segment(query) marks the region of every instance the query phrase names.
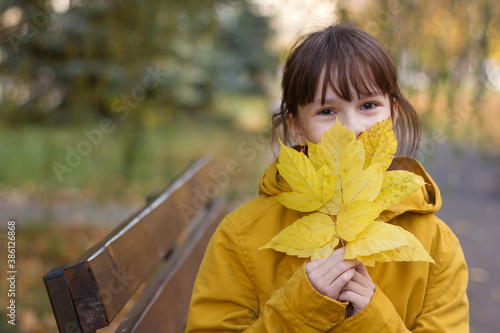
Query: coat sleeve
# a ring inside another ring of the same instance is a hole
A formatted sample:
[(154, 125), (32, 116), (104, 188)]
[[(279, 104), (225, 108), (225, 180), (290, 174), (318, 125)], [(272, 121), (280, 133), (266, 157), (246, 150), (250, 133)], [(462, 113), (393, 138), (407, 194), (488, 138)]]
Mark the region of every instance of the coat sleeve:
[(462, 249), (457, 238), (453, 237), (451, 242), (446, 251), (436, 261), (437, 265), (435, 270), (430, 278), (429, 285), (426, 292), (422, 313), (417, 317), (414, 327), (414, 332), (430, 332), (429, 328), (436, 332), (469, 332), (469, 305), (466, 292), (468, 281), (468, 272), (466, 263)]
[(468, 280), (468, 272), (464, 256), (458, 241), (455, 236), (451, 242), (436, 260), (435, 268), (431, 273), (421, 313), (417, 317), (411, 330), (407, 329), (404, 323), (391, 302), (377, 286), (373, 297), (369, 304), (356, 315), (347, 319), (333, 328), (330, 332), (388, 332), (443, 333), (469, 333), (469, 312), (466, 291)]
[(305, 332), (326, 332), (345, 318), (345, 303), (341, 303), (320, 295), (308, 281), (305, 270), (305, 264), (294, 273), (288, 281), (274, 292), (268, 300), (264, 301), (258, 299), (256, 287), (249, 272), (244, 251), (240, 245), (235, 231), (227, 217), (221, 224), (210, 241), (199, 271), (194, 288), (188, 316), (186, 332)]

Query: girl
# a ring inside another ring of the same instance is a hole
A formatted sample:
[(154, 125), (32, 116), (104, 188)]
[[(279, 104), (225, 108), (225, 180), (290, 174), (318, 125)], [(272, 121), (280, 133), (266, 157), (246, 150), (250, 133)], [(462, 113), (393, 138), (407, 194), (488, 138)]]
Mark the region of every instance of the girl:
[[(427, 185), (381, 214), (380, 219), (414, 233), (437, 264), (422, 262), (400, 262), (378, 263), (372, 268), (367, 268), (355, 260), (343, 260), (344, 248), (337, 248), (329, 258), (313, 261), (299, 258), (269, 249), (257, 250), (283, 229), (302, 217), (302, 213), (288, 209), (276, 201), (273, 196), (292, 189), (278, 173), (276, 160), (265, 170), (259, 183), (259, 196), (230, 214), (221, 222), (208, 247), (195, 284), (187, 324), (187, 332), (427, 332), (468, 332), (467, 267), (458, 240), (448, 227), (433, 214), (441, 207), (440, 193), (434, 182), (416, 161), (408, 157), (396, 157), (391, 169), (404, 168), (422, 176)], [(273, 119), (274, 130), (281, 128), (283, 137), (289, 144), (291, 137), (305, 153), (306, 140), (317, 144), (321, 137), (337, 120), (358, 134), (380, 121), (392, 116), (401, 154), (413, 155), (417, 149), (420, 132), (416, 112), (399, 90), (396, 67), (386, 50), (371, 36), (353, 27), (331, 26), (323, 30), (309, 34), (299, 39), (286, 61), (282, 81), (282, 99), (280, 111)]]

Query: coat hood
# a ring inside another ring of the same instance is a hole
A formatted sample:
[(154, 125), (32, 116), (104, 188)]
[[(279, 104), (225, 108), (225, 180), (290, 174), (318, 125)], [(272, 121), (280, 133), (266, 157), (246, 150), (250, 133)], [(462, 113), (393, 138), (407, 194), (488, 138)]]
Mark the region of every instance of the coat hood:
[[(417, 161), (411, 158), (405, 157), (395, 157), (389, 169), (390, 170), (406, 170), (414, 173), (425, 182), (424, 186), (409, 196), (400, 203), (393, 206), (386, 210), (380, 215), (379, 220), (387, 221), (405, 212), (413, 212), (422, 214), (429, 213), (435, 213), (440, 209), (442, 202), (441, 196), (438, 187), (429, 175)], [(292, 191), (291, 187), (279, 173), (277, 167), (278, 157), (262, 174), (259, 184), (259, 195), (275, 196), (283, 192), (288, 192)]]

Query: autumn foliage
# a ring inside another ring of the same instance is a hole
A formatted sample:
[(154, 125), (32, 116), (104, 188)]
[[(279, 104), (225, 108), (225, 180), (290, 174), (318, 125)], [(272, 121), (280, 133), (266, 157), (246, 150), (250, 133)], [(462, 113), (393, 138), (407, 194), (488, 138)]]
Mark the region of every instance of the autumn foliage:
[(388, 170), (397, 149), (397, 143), (392, 127), (391, 118), (375, 124), (369, 131), (363, 132), (357, 140), (354, 131), (350, 131), (338, 121), (329, 131), (325, 131), (320, 143), (316, 144), (308, 142), (308, 156), (282, 144), (278, 167), (279, 172), (292, 188), (293, 192), (285, 192), (276, 196), (276, 200), (288, 208), (309, 214), (299, 219), (276, 235), (263, 248), (268, 248), (305, 258), (310, 256), (312, 260), (328, 257), (339, 244), (345, 245), (345, 259), (356, 259), (368, 266), (373, 266), (375, 262), (400, 261), (423, 261), (434, 262), (414, 235), (400, 227), (376, 219), (386, 209), (398, 203), (423, 186), (424, 182), (412, 172), (401, 170)]

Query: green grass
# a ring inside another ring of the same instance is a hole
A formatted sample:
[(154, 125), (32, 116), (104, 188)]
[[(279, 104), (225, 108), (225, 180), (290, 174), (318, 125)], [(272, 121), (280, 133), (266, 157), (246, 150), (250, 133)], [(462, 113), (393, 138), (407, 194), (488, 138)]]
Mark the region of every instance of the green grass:
[[(85, 193), (86, 197), (94, 198), (98, 200), (143, 200), (145, 195), (158, 191), (188, 167), (193, 160), (207, 152), (213, 152), (230, 159), (247, 158), (238, 154), (238, 147), (251, 136), (257, 134), (260, 128), (269, 123), (269, 114), (266, 101), (260, 97), (220, 97), (214, 102), (218, 112), (210, 114), (184, 115), (159, 117), (156, 112), (157, 119), (143, 118), (139, 125), (135, 124), (133, 119), (118, 120), (110, 133), (103, 133), (102, 140), (98, 145), (92, 144), (81, 132), (99, 130), (99, 122), (70, 127), (58, 127), (50, 128), (32, 125), (16, 129), (0, 127), (0, 141), (2, 145), (0, 156), (2, 163), (0, 170), (0, 184), (7, 188), (53, 196), (62, 191)], [(67, 164), (68, 147), (77, 152), (82, 160), (73, 165)], [(125, 149), (130, 146), (129, 142), (135, 142), (134, 154), (126, 156)], [(80, 154), (82, 147), (92, 152), (87, 156)], [(59, 172), (59, 177), (54, 169), (55, 165), (66, 169)], [(245, 174), (252, 173), (252, 170), (245, 170)], [(254, 162), (258, 164), (259, 160), (257, 157)], [(256, 167), (262, 172), (262, 167)], [(256, 189), (255, 181), (252, 185)]]

